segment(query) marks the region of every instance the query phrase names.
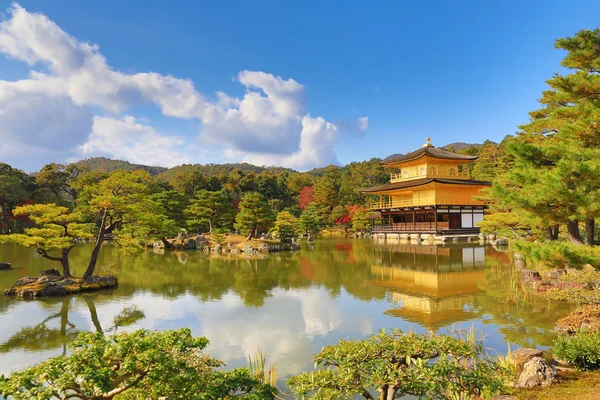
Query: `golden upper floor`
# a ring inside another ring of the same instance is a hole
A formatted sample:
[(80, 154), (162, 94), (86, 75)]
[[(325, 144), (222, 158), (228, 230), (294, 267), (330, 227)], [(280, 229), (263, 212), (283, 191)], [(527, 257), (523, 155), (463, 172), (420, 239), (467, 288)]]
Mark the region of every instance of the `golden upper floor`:
[(478, 157), (454, 153), (443, 149), (434, 147), (431, 143), (429, 137), (426, 142), (419, 150), (403, 155), (389, 157), (382, 162), (389, 167), (399, 169), (399, 171), (391, 174), (390, 183), (394, 183), (411, 180), (429, 178), (444, 178), (451, 179), (466, 180), (470, 178), (469, 174), (460, 170), (459, 166), (463, 164), (474, 162)]

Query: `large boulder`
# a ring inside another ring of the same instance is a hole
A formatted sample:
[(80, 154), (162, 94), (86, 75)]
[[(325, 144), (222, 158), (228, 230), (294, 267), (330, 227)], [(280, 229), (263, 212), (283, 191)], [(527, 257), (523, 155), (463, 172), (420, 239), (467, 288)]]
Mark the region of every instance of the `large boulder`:
[(11, 269), (11, 264), (7, 262), (0, 262), (0, 270), (6, 270)]
[(536, 349), (530, 348), (520, 348), (512, 353), (511, 357), (517, 369), (517, 370), (521, 370), (526, 363), (532, 359), (536, 357), (542, 357), (542, 351)]
[(523, 370), (520, 375), (515, 384), (516, 388), (530, 388), (538, 386), (547, 387), (557, 381), (557, 369), (549, 364), (541, 357), (534, 357), (523, 366)]

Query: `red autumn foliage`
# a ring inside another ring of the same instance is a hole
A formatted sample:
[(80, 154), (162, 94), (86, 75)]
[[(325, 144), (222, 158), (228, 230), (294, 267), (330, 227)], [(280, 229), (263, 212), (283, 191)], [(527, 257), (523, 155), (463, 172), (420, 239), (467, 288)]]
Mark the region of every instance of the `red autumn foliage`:
[(304, 210), (308, 205), (314, 201), (314, 186), (305, 186), (300, 190), (299, 195), (299, 205), (302, 210)]
[(346, 206), (347, 212), (344, 216), (337, 219), (336, 220), (336, 224), (339, 225), (343, 225), (350, 224), (352, 223), (352, 219), (355, 213), (360, 210), (361, 211), (366, 211), (366, 208), (364, 206), (360, 206), (356, 204), (352, 205), (348, 205)]

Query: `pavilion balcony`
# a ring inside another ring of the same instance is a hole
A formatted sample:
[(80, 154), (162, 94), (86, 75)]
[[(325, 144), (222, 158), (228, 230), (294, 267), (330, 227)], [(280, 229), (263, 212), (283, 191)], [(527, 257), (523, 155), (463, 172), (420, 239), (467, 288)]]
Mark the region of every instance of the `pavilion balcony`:
[(376, 233), (437, 233), (450, 228), (448, 222), (437, 222), (437, 226), (435, 222), (408, 222), (406, 223), (395, 223), (388, 225), (372, 226), (372, 232)]
[(483, 202), (479, 202), (472, 199), (448, 197), (426, 197), (424, 198), (414, 198), (401, 200), (383, 201), (372, 203), (369, 205), (369, 209), (374, 210), (401, 208), (420, 206), (450, 205), (471, 205), (484, 204)]
[(470, 179), (469, 173), (455, 170), (453, 169), (429, 169), (431, 170), (417, 172), (413, 171), (406, 171), (398, 173), (392, 173), (390, 176), (390, 183), (402, 182), (416, 179), (427, 178), (434, 178), (457, 179)]

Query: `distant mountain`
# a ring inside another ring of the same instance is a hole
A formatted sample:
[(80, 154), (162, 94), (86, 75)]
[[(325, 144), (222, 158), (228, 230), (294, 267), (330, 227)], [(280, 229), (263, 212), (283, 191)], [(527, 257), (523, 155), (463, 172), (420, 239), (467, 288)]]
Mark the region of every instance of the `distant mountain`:
[(404, 156), (404, 154), (402, 153), (395, 153), (383, 159), (382, 161), (390, 161), (390, 160)]
[(228, 174), (232, 171), (237, 169), (246, 172), (253, 172), (257, 174), (267, 170), (275, 173), (284, 171), (291, 172), (295, 172), (295, 170), (281, 167), (271, 167), (257, 166), (246, 163), (212, 164), (200, 165), (202, 164), (184, 164), (170, 168), (131, 163), (123, 160), (115, 160), (103, 157), (95, 157), (75, 162), (75, 164), (86, 167), (90, 170), (95, 171), (112, 172), (118, 170), (133, 171), (141, 169), (147, 171), (152, 175), (159, 175), (164, 178), (168, 178), (180, 171), (191, 170), (196, 170), (208, 176), (223, 174)]
[(167, 170), (167, 168), (155, 166), (151, 166), (139, 164), (135, 164), (122, 160), (115, 160), (103, 157), (95, 157), (92, 158), (81, 160), (75, 163), (75, 164), (86, 167), (90, 170), (95, 171), (101, 171), (109, 173), (118, 170), (133, 171), (142, 169), (153, 175), (156, 175)]
[(474, 143), (454, 142), (442, 147), (442, 149), (447, 150), (450, 148), (454, 148), (454, 151), (458, 151), (469, 148), (475, 147), (479, 147), (482, 145), (480, 144)]

